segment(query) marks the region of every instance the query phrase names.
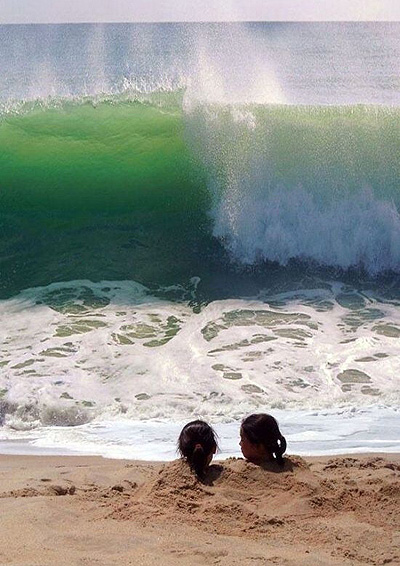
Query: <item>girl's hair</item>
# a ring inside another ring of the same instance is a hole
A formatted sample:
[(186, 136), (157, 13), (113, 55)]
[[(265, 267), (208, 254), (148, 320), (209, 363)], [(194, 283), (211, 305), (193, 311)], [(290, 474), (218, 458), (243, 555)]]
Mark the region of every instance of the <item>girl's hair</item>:
[(276, 419), (270, 415), (266, 414), (252, 414), (243, 420), (241, 427), (241, 429), (246, 438), (253, 444), (260, 444), (264, 446), (270, 457), (276, 460), (278, 464), (282, 466), (284, 464), (283, 455), (285, 453), (287, 445), (285, 437), (281, 433)]
[(214, 454), (218, 447), (214, 430), (206, 422), (199, 420), (195, 420), (185, 425), (180, 434), (178, 441), (178, 449), (182, 457), (186, 458), (191, 468), (199, 478), (203, 476), (207, 467), (210, 455)]

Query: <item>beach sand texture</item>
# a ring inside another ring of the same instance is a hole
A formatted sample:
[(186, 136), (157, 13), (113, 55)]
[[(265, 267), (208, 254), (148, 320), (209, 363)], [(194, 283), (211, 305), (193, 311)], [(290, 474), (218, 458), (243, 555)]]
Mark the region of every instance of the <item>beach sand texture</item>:
[(302, 566), (329, 565), (400, 564), (400, 454), (383, 456), (372, 455), (331, 457), (305, 459), (291, 455), (282, 471), (272, 465), (263, 469), (238, 458), (213, 464), (203, 484), (195, 479), (184, 462), (178, 461), (166, 464), (103, 459), (94, 457), (49, 457), (0, 456), (0, 527), (1, 531), (0, 564), (10, 566), (47, 566), (80, 565), (84, 566), (139, 565), (263, 565)]

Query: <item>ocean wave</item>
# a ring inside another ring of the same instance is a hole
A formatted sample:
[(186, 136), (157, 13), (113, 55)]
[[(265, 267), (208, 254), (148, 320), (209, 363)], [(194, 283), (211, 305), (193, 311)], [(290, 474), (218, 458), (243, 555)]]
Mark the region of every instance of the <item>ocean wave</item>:
[[(293, 259), (344, 269), (356, 268), (373, 275), (400, 271), (400, 243), (398, 133), (399, 109), (387, 107), (318, 107), (253, 104), (219, 104), (200, 101), (185, 107), (185, 91), (133, 92), (109, 96), (72, 99), (55, 98), (30, 103), (3, 116), (0, 143), (5, 149), (0, 158), (0, 174), (3, 227), (2, 254), (10, 262), (9, 274), (15, 272), (15, 262), (22, 264), (27, 249), (21, 241), (25, 234), (31, 246), (40, 221), (46, 242), (58, 239), (71, 250), (79, 246), (93, 258), (100, 258), (92, 246), (109, 248), (112, 242), (111, 256), (128, 248), (153, 247), (155, 241), (170, 245), (161, 254), (176, 258), (176, 250), (185, 248), (184, 254), (195, 273), (199, 255), (211, 266), (217, 253), (223, 266), (226, 253), (234, 264), (259, 265), (268, 260), (285, 266)], [(138, 273), (124, 270), (125, 260), (120, 259), (120, 279), (141, 277)], [(107, 275), (99, 262), (87, 275), (95, 279)], [(31, 250), (29, 262), (41, 253)], [(93, 239), (87, 237), (94, 229), (97, 233)], [(185, 241), (179, 236), (191, 233)], [(31, 284), (27, 279), (19, 288)], [(49, 245), (45, 253), (53, 254)]]

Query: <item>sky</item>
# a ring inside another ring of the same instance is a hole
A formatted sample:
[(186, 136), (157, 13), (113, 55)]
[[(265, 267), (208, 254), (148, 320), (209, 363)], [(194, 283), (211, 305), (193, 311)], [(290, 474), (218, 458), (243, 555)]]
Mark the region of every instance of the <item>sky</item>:
[(381, 20), (400, 21), (400, 0), (0, 0), (0, 23), (55, 23), (98, 22), (215, 21), (323, 21), (364, 20), (376, 21)]

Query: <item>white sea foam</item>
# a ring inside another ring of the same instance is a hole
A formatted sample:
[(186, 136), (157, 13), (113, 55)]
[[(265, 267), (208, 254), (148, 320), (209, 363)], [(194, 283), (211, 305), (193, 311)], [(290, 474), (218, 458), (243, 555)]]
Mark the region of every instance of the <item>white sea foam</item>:
[(186, 302), (171, 302), (132, 282), (101, 282), (77, 281), (28, 290), (14, 298), (0, 303), (2, 324), (1, 336), (0, 413), (4, 424), (10, 429), (23, 431), (51, 425), (80, 425), (94, 419), (107, 420), (111, 419), (183, 421), (193, 416), (224, 422), (241, 419), (245, 413), (283, 408), (294, 410), (363, 406), (378, 404), (395, 407), (399, 404), (398, 379), (400, 359), (397, 343), (400, 332), (400, 316), (397, 301), (385, 301), (371, 293), (360, 293), (339, 283), (325, 284), (325, 288), (275, 295), (263, 294), (257, 299), (214, 301), (195, 314)]
[(255, 192), (252, 180), (239, 181), (235, 178), (231, 185), (225, 189), (224, 195), (215, 212), (216, 221), (213, 234), (225, 241), (234, 258), (243, 263), (250, 264), (264, 260), (276, 261), (285, 266), (291, 258), (312, 259), (322, 265), (332, 265), (347, 269), (353, 266), (361, 266), (374, 275), (387, 270), (400, 271), (400, 215), (394, 203), (377, 199), (370, 190), (362, 190), (357, 194), (324, 207), (319, 204), (314, 197), (302, 188), (290, 191), (276, 190), (260, 199), (260, 193)]
[(253, 264), (269, 260), (285, 265), (294, 257), (344, 269), (360, 267), (373, 275), (387, 271), (400, 272), (400, 218), (397, 189), (398, 163), (393, 152), (391, 125), (387, 111), (368, 108), (319, 108), (202, 105), (190, 110), (187, 115), (188, 140), (205, 166), (208, 177), (208, 186), (213, 198), (212, 216), (214, 221), (213, 234), (222, 241), (236, 263)]
[[(127, 420), (95, 421), (89, 424), (76, 427), (49, 427), (29, 432), (17, 433), (4, 429), (0, 429), (0, 453), (15, 454), (74, 454), (99, 455), (110, 458), (120, 458), (157, 461), (171, 460), (177, 457), (177, 440), (179, 433), (185, 422), (149, 421), (135, 421)], [(310, 456), (350, 453), (377, 452), (396, 453), (400, 451), (400, 422), (398, 410), (380, 406), (361, 409), (353, 408), (337, 410), (313, 411), (274, 411), (288, 444), (288, 453)], [(218, 436), (219, 450), (215, 458), (222, 459), (234, 456), (241, 456), (239, 445), (239, 433), (240, 421), (229, 423), (216, 423), (214, 427)]]

